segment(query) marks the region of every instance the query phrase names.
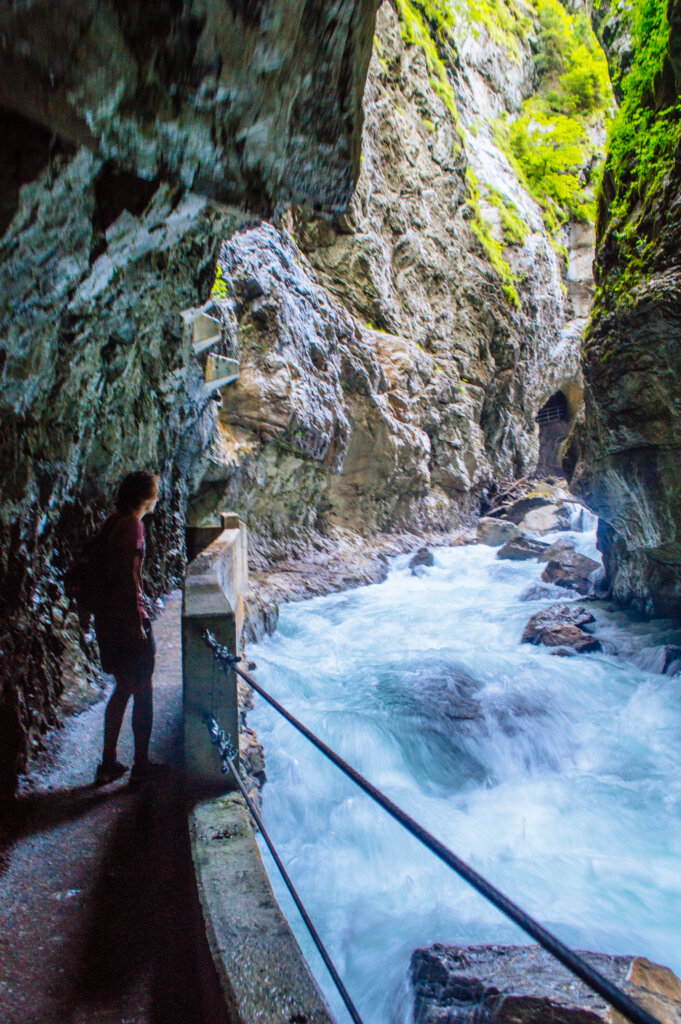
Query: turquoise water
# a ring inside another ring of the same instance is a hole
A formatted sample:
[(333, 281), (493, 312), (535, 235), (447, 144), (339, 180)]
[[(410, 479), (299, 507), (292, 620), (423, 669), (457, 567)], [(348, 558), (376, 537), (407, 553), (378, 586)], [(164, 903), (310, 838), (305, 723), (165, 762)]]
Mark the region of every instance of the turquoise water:
[[(577, 948), (644, 955), (681, 972), (681, 680), (652, 673), (656, 645), (681, 639), (668, 623), (638, 623), (617, 612), (598, 607), (595, 631), (610, 652), (559, 659), (543, 648), (518, 643), (531, 614), (565, 596), (560, 590), (551, 600), (521, 601), (522, 592), (540, 579), (540, 563), (499, 561), (493, 548), (474, 546), (434, 549), (435, 565), (416, 578), (408, 568), (409, 555), (396, 558), (385, 583), (282, 607), (277, 634), (249, 647), (262, 685), (400, 806), (567, 943)], [(366, 1024), (400, 1024), (409, 1020), (408, 966), (413, 949), (431, 943), (525, 943), (531, 941), (405, 832), (260, 699), (248, 718), (266, 749), (268, 782), (263, 790), (265, 822)], [(271, 861), (266, 858), (275, 891), (339, 1021), (348, 1019)], [(595, 556), (594, 535), (573, 534), (581, 551)]]

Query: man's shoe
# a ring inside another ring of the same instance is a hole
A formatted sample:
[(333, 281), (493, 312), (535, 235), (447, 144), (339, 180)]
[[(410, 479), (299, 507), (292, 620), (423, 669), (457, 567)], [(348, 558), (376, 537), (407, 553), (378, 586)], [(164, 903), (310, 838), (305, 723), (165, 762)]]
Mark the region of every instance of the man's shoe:
[(97, 766), (94, 784), (96, 786), (101, 786), (106, 785), (118, 779), (128, 770), (128, 766), (116, 761), (111, 762), (102, 762)]
[(167, 764), (161, 763), (146, 760), (145, 762), (135, 762), (132, 768), (129, 781), (129, 787), (132, 789), (137, 789), (145, 782), (167, 772)]

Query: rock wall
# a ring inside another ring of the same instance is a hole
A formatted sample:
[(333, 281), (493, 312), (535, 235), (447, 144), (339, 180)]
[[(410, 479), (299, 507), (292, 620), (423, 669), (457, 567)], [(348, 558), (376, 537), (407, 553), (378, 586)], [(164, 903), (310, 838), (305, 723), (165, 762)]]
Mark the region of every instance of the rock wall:
[[(224, 391), (219, 430), (200, 475), (191, 513), (197, 523), (208, 522), (220, 507), (234, 507), (249, 523), (259, 553), (275, 559), (308, 542), (316, 533), (327, 539), (347, 530), (370, 539), (378, 532), (451, 530), (475, 519), (482, 496), (501, 482), (530, 473), (538, 461), (537, 411), (559, 387), (581, 391), (579, 345), (589, 298), (583, 254), (589, 247), (588, 229), (570, 228), (572, 262), (563, 265), (550, 242), (539, 210), (494, 140), (493, 122), (505, 105), (512, 109), (533, 89), (534, 64), (529, 43), (507, 74), (505, 48), (480, 27), (474, 46), (462, 29), (460, 55), (447, 57), (454, 109), (437, 89), (423, 46), (407, 41), (401, 8), (385, 2), (378, 11), (376, 40), (365, 93), (365, 127), (361, 175), (348, 210), (342, 216), (316, 217), (298, 207), (285, 220), (285, 230), (267, 226), (236, 235), (224, 248), (220, 265), (231, 294), (224, 300), (227, 330), (241, 363), (241, 379)], [(504, 189), (525, 217), (526, 234), (510, 242), (492, 199), (492, 188)], [(472, 224), (482, 225), (505, 255), (517, 286), (517, 304)], [(563, 281), (571, 272), (574, 296)]]
[[(609, 56), (625, 55), (625, 67), (634, 70), (621, 81), (622, 117), (614, 132), (603, 182), (596, 263), (598, 290), (594, 314), (584, 346), (585, 419), (574, 432), (565, 465), (571, 476), (571, 486), (600, 518), (599, 541), (614, 598), (650, 614), (677, 614), (681, 608), (681, 410), (679, 383), (681, 368), (680, 332), (681, 242), (681, 176), (678, 165), (680, 131), (677, 107), (681, 82), (681, 64), (677, 58), (681, 41), (681, 5), (670, 3), (668, 17), (663, 5), (657, 8), (657, 25), (641, 22), (648, 8), (635, 6), (633, 41), (610, 21), (612, 38), (619, 42)], [(635, 133), (628, 130), (627, 123), (636, 124)]]
[(215, 429), (216, 412), (191, 344), (190, 313), (209, 298), (220, 244), (246, 221), (235, 206), (269, 215), (291, 199), (330, 209), (342, 207), (350, 196), (359, 163), (363, 90), (375, 19), (375, 0), (277, 0), (177, 3), (44, 3), (35, 1), (3, 8), (0, 19), (2, 57), (0, 187), (0, 428), (1, 434), (0, 575), (0, 792), (11, 792), (17, 775), (45, 728), (56, 720), (63, 695), (72, 706), (87, 698), (91, 683), (86, 658), (94, 647), (66, 606), (58, 581), (74, 547), (101, 514), (121, 476), (132, 468), (152, 468), (162, 475), (162, 495), (149, 543), (149, 578), (156, 594), (179, 580), (183, 571), (186, 504), (197, 461)]

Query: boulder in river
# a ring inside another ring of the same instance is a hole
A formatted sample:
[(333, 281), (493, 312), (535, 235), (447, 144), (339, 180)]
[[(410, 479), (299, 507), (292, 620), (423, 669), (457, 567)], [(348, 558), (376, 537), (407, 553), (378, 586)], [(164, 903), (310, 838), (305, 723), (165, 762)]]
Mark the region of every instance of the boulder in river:
[(538, 558), (550, 546), (546, 543), (527, 536), (522, 536), (516, 540), (512, 540), (503, 545), (497, 553), (497, 557), (501, 559), (520, 560), (528, 560), (534, 558)]
[(601, 643), (587, 632), (582, 627), (595, 621), (594, 616), (580, 605), (555, 604), (537, 613), (530, 619), (522, 635), (521, 643), (543, 644), (550, 647), (561, 648), (570, 648), (578, 653), (601, 650)]
[(520, 596), (520, 600), (524, 602), (551, 599), (560, 600), (564, 595), (559, 588), (552, 584), (547, 584), (537, 583), (529, 586)]
[(521, 530), (514, 524), (506, 520), (502, 519), (488, 517), (489, 518), (481, 518), (478, 523), (477, 534), (477, 541), (488, 546), (495, 547), (502, 545), (509, 541), (520, 539), (522, 535)]
[(599, 641), (578, 626), (557, 623), (544, 629), (541, 635), (541, 643), (546, 646), (562, 649), (569, 648), (578, 653), (601, 650), (601, 645)]
[(420, 575), (425, 567), (431, 567), (434, 563), (434, 557), (432, 552), (426, 547), (420, 547), (409, 561), (409, 567), (413, 575)]
[(548, 545), (538, 558), (538, 561), (547, 562), (553, 559), (558, 559), (566, 553), (575, 551), (575, 539), (572, 537), (560, 537), (552, 544)]
[(519, 525), (522, 530), (538, 533), (546, 533), (558, 530), (569, 530), (571, 525), (571, 514), (568, 509), (561, 505), (545, 504), (540, 507), (531, 510), (524, 516)]
[(504, 519), (513, 523), (519, 525), (526, 515), (532, 510), (546, 506), (548, 502), (547, 495), (542, 495), (532, 494), (518, 499), (510, 504), (502, 506), (498, 511), (498, 515)]
[(599, 563), (573, 550), (565, 550), (549, 560), (542, 574), (542, 580), (567, 588), (574, 589), (584, 596), (590, 591), (591, 574), (599, 568)]
[[(610, 1005), (539, 946), (477, 946), (461, 947), (436, 944), (428, 948), (415, 950), (411, 959), (411, 982), (414, 994), (414, 1024), (534, 1024), (600, 1024), (614, 1019)], [(644, 1007), (663, 1024), (677, 1024), (681, 1018), (681, 982), (673, 972), (642, 957), (610, 955), (580, 951), (579, 955)]]
[(664, 660), (662, 672), (667, 675), (674, 676), (681, 674), (681, 647), (676, 645), (667, 645), (665, 649)]

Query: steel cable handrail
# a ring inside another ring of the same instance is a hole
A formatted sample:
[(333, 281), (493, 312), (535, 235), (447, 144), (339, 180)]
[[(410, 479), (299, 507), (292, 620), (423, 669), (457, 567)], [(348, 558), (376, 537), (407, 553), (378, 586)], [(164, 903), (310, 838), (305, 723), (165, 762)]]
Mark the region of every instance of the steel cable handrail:
[(633, 1024), (660, 1024), (660, 1021), (555, 936), (419, 824), (343, 759), (277, 701), (248, 673), (238, 666), (239, 658), (218, 643), (210, 632), (205, 632), (205, 639), (225, 671), (231, 668), (337, 767), (417, 839), (506, 916), (528, 934), (594, 991), (600, 995)]
[(213, 743), (218, 746), (223, 764), (223, 772), (228, 767), (234, 778), (251, 815), (263, 837), (282, 877), (311, 936), (354, 1023), (355, 1024), (364, 1024), (305, 907), (263, 823), (261, 816), (247, 792), (233, 759), (235, 751), (226, 735), (214, 717), (207, 716), (206, 721)]

